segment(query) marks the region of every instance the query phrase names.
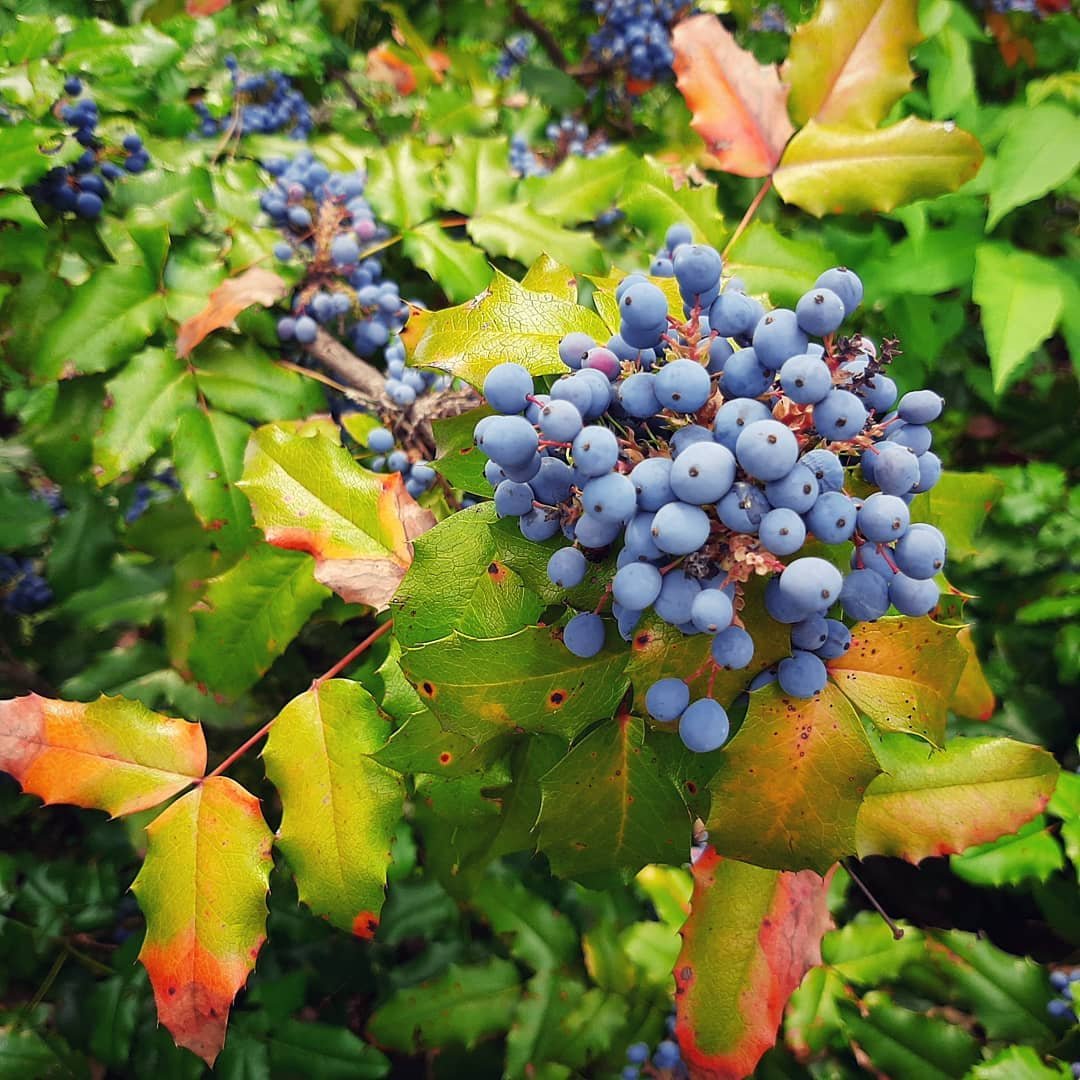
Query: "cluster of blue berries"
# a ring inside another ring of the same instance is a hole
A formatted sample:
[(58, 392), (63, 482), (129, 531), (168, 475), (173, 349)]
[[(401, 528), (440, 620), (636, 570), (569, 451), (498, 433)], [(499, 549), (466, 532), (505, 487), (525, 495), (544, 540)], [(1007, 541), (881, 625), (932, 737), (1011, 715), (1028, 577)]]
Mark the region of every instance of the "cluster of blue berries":
[(413, 498), (417, 498), (434, 485), (437, 479), (437, 472), (425, 461), (413, 460), (407, 450), (399, 446), (391, 429), (384, 426), (373, 429), (369, 434), (367, 442), (369, 448), (378, 454), (369, 464), (373, 472), (397, 472), (401, 474), (405, 482), (406, 489)]
[(531, 147), (525, 137), (519, 134), (513, 136), (510, 143), (509, 158), (510, 170), (521, 177), (549, 175), (553, 168), (570, 156), (576, 156), (588, 159), (600, 157), (611, 148), (603, 132), (590, 133), (585, 123), (570, 116), (565, 116), (559, 121), (548, 124), (544, 134), (552, 144), (551, 152), (541, 155)]
[(628, 79), (646, 83), (671, 79), (674, 56), (671, 40), (671, 27), (675, 22), (689, 13), (690, 5), (684, 0), (593, 0), (592, 9), (601, 21), (600, 30), (589, 37), (589, 53), (604, 68), (624, 68)]
[(182, 489), (174, 470), (170, 467), (162, 470), (149, 481), (140, 482), (135, 487), (131, 502), (124, 513), (124, 519), (127, 524), (132, 524), (144, 515), (153, 503), (164, 501)]
[(0, 556), (0, 588), (6, 589), (3, 604), (4, 610), (12, 614), (32, 614), (45, 608), (52, 602), (53, 594), (49, 585), (35, 570), (33, 560), (26, 558), (22, 559), (6, 554)]
[(499, 59), (493, 70), (494, 77), (503, 80), (510, 78), (516, 68), (525, 63), (528, 58), (532, 43), (531, 35), (521, 34), (508, 38)]
[(621, 1080), (639, 1080), (644, 1069), (648, 1075), (669, 1077), (673, 1080), (683, 1080), (689, 1075), (686, 1066), (682, 1059), (679, 1046), (674, 1037), (676, 1020), (675, 1014), (671, 1013), (667, 1018), (666, 1024), (668, 1037), (657, 1044), (655, 1052), (647, 1042), (641, 1041), (630, 1044), (626, 1052), (627, 1065), (621, 1071)]
[[(572, 543), (551, 555), (547, 575), (565, 590), (582, 583), (589, 565), (620, 544), (609, 597), (618, 632), (629, 641), (647, 609), (685, 634), (711, 635), (709, 687), (717, 671), (749, 668), (756, 645), (741, 620), (744, 584), (755, 575), (766, 577), (765, 608), (771, 619), (791, 627), (791, 655), (748, 683), (751, 690), (775, 679), (791, 697), (810, 698), (825, 688), (827, 661), (844, 655), (852, 641), (839, 610), (853, 621), (877, 620), (892, 606), (903, 615), (926, 615), (939, 603), (937, 577), (946, 562), (945, 538), (934, 526), (910, 522), (909, 502), (936, 482), (942, 467), (930, 448), (929, 424), (941, 413), (942, 398), (928, 390), (902, 396), (884, 370), (895, 355), (893, 342), (878, 350), (863, 337), (842, 338), (836, 333), (862, 300), (862, 283), (846, 268), (827, 270), (794, 308), (768, 311), (731, 281), (721, 290), (722, 259), (714, 248), (680, 241), (687, 231), (677, 226), (667, 238), (686, 321), (670, 317), (665, 292), (641, 273), (628, 275), (616, 289), (621, 329), (602, 346), (581, 332), (564, 337), (558, 351), (570, 371), (539, 394), (528, 371), (514, 362), (497, 365), (487, 376), (482, 392), (495, 413), (477, 422), (474, 441), (490, 459), (486, 467), (499, 516), (517, 516), (524, 537), (540, 543), (561, 534)], [(730, 732), (726, 710), (710, 695), (691, 702), (689, 685), (700, 673), (658, 680), (646, 693), (646, 708), (657, 723), (675, 723), (687, 748), (703, 753), (722, 746)], [(598, 611), (575, 614), (563, 628), (563, 642), (578, 657), (592, 657), (603, 648), (609, 623)], [(849, 574), (819, 555), (792, 558), (813, 539), (825, 545), (852, 545)]]
[(362, 172), (333, 173), (306, 149), (290, 161), (274, 158), (263, 163), (275, 180), (260, 196), (260, 205), (274, 224), (283, 229), (284, 239), (275, 246), (275, 256), (283, 262), (301, 258), (306, 264), (304, 281), (293, 297), (292, 313), (278, 321), (279, 340), (307, 345), (313, 343), (320, 325), (335, 332), (358, 356), (370, 358), (400, 332), (409, 316), (409, 305), (400, 297), (398, 283), (384, 278), (381, 260), (364, 254), (364, 248), (390, 235), (379, 222), (364, 195), (366, 178)]
[[(1071, 1023), (1077, 1023), (1076, 1001), (1073, 995), (1072, 988), (1075, 984), (1080, 984), (1080, 968), (1071, 972), (1055, 971), (1050, 974), (1050, 983), (1056, 994), (1047, 1005), (1047, 1012), (1056, 1019), (1063, 1019)], [(1074, 1075), (1080, 1075), (1080, 1069), (1073, 1066)]]
[(193, 106), (200, 119), (199, 132), (203, 137), (212, 137), (226, 130), (235, 122), (237, 135), (285, 133), (292, 139), (305, 140), (312, 130), (313, 121), (309, 105), (301, 93), (293, 87), (290, 79), (277, 70), (260, 73), (242, 73), (235, 57), (228, 56), (224, 59), (232, 81), (232, 106), (226, 116), (216, 119), (204, 102), (196, 102)]
[(65, 93), (78, 100), (64, 104), (60, 110), (61, 119), (74, 127), (74, 138), (85, 150), (73, 164), (53, 168), (29, 190), (32, 197), (59, 210), (73, 212), (79, 217), (94, 221), (100, 216), (109, 193), (109, 183), (114, 183), (126, 175), (141, 173), (148, 167), (150, 157), (139, 136), (133, 133), (124, 136), (121, 150), (109, 151), (96, 133), (99, 117), (97, 105), (89, 95), (82, 95), (83, 85), (78, 77), (69, 77), (64, 84)]

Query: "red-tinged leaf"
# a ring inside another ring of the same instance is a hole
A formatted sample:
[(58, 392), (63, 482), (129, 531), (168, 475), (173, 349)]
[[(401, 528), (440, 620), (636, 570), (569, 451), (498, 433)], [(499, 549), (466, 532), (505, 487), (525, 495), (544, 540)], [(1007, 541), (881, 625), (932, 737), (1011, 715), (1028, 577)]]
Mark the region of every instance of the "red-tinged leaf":
[(434, 524), (434, 515), (419, 506), (406, 491), (400, 473), (378, 475), (359, 466), (344, 448), (322, 435), (307, 437), (290, 432), (277, 425), (266, 425), (253, 433), (248, 449), (243, 478), (239, 483), (252, 503), (255, 521), (271, 545), (309, 553), (317, 560), (315, 578), (348, 601), (383, 609), (389, 602), (413, 559), (412, 541)]
[(792, 118), (801, 125), (812, 119), (823, 123), (852, 124), (875, 128), (912, 83), (913, 73), (908, 62), (911, 49), (923, 39), (918, 24), (916, 0), (823, 0), (814, 17), (796, 28), (781, 75), (791, 87), (789, 105)]
[(881, 771), (856, 712), (840, 691), (831, 685), (810, 700), (788, 698), (775, 684), (752, 694), (745, 719), (722, 755), (720, 769), (708, 784), (712, 794), (711, 815), (707, 824), (711, 842), (721, 854), (776, 869), (797, 870), (812, 868), (823, 874), (838, 858), (855, 853), (857, 813), (868, 785)]
[(213, 331), (231, 326), (237, 315), (253, 305), (272, 306), (288, 294), (289, 286), (279, 275), (259, 267), (252, 267), (236, 277), (228, 279), (211, 292), (206, 307), (181, 325), (177, 334), (176, 355), (183, 359)]
[(772, 174), (794, 129), (786, 111), (787, 89), (781, 82), (776, 65), (760, 65), (751, 53), (739, 47), (730, 33), (714, 15), (698, 15), (677, 23), (673, 33), (674, 65), (678, 85), (693, 116), (691, 126), (704, 140), (712, 166), (744, 177), (760, 177)]
[(966, 662), (966, 654), (957, 639), (958, 628), (937, 623), (928, 618), (883, 618), (876, 623), (859, 623), (852, 630), (852, 646), (846, 654), (828, 664), (831, 676), (841, 690), (857, 708), (883, 730), (916, 734), (939, 747), (943, 743), (948, 708)]
[(226, 8), (230, 5), (231, 0), (186, 0), (185, 7), (185, 12), (194, 17), (208, 16)]
[(994, 693), (987, 680), (973, 643), (970, 626), (965, 626), (960, 630), (957, 639), (965, 651), (966, 661), (950, 705), (951, 712), (971, 720), (989, 721), (996, 709), (996, 699)]
[(147, 932), (139, 957), (150, 977), (160, 1022), (167, 1027), (177, 1044), (192, 1051), (212, 1066), (223, 1044), (232, 1000), (249, 976), (265, 938), (266, 908), (272, 839), (255, 797), (229, 778), (215, 776), (171, 805), (147, 827), (148, 850), (145, 862), (132, 887), (146, 918)]
[(362, 937), (371, 937), (378, 925), (394, 831), (401, 816), (404, 793), (401, 776), (368, 756), (384, 745), (392, 728), (360, 683), (338, 678), (317, 686), (294, 698), (276, 718), (263, 753), (267, 774), (281, 796), (283, 814), (277, 843), (295, 873), (300, 900), (338, 927)]
[(389, 84), (399, 95), (408, 95), (415, 91), (417, 84), (416, 76), (410, 64), (398, 56), (387, 46), (383, 44), (369, 50), (367, 57), (367, 76), (371, 81)]
[(904, 735), (884, 735), (874, 744), (885, 773), (870, 783), (857, 820), (857, 850), (861, 858), (871, 854), (894, 855), (915, 863), (927, 857), (953, 854), (1013, 832), (1043, 811), (1052, 796), (1060, 771), (1051, 754), (1038, 747), (1003, 738), (953, 738), (940, 752)]
[(32, 694), (0, 702), (0, 769), (11, 774), (27, 793), (38, 795), (47, 803), (64, 803), (104, 810), (114, 817), (152, 808), (180, 791), (205, 773), (206, 745), (201, 725), (156, 714), (138, 701), (104, 696), (89, 704), (59, 701)]
[(721, 858), (710, 846), (693, 867), (694, 886), (690, 917), (682, 929), (683, 947), (675, 968), (678, 1042), (695, 1080), (741, 1080), (751, 1074), (762, 1055), (775, 1043), (785, 1004), (808, 970), (821, 962), (820, 942), (831, 923), (826, 904), (827, 881), (812, 871), (780, 872)]
[(1022, 59), (1029, 67), (1034, 68), (1037, 62), (1036, 52), (1032, 41), (1021, 34), (1017, 34), (1009, 18), (1004, 14), (993, 12), (986, 15), (986, 24), (998, 45), (999, 52), (1007, 68), (1013, 68)]

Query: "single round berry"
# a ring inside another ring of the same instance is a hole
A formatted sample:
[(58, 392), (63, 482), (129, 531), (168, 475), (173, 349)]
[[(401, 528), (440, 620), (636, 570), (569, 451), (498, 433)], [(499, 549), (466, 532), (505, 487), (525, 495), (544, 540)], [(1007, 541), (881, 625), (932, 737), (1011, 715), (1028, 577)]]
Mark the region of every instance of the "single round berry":
[[(720, 748), (727, 741), (730, 731), (729, 719), (726, 710), (717, 702), (710, 698), (702, 698), (688, 706), (679, 719), (679, 736), (689, 750), (699, 753), (707, 753)], [(666, 1067), (666, 1060), (669, 1055), (665, 1055), (665, 1064), (657, 1067)]]
[(662, 723), (671, 723), (679, 718), (689, 703), (690, 690), (683, 680), (675, 678), (664, 678), (652, 684), (646, 694), (646, 708), (652, 718)]

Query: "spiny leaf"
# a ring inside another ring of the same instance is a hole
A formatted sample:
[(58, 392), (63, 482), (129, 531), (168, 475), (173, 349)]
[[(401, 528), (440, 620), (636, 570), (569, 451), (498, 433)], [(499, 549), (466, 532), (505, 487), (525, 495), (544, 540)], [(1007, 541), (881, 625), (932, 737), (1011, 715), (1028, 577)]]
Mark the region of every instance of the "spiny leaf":
[(819, 217), (826, 214), (853, 213), (869, 210), (888, 211), (920, 198), (927, 198), (956, 190), (976, 174), (984, 156), (975, 137), (949, 123), (930, 123), (911, 116), (884, 129), (869, 130), (848, 125), (824, 125), (812, 120), (789, 142), (774, 177), (776, 189), (785, 202), (794, 204)]
[(151, 979), (159, 1018), (179, 1045), (191, 1050), (212, 1066), (223, 1044), (232, 1000), (248, 978), (265, 938), (266, 907), (272, 839), (255, 798), (230, 778), (214, 777), (172, 804), (147, 827), (148, 847), (146, 859), (132, 887), (147, 920), (147, 932), (139, 956)]
[(89, 704), (59, 701), (33, 694), (0, 701), (0, 769), (13, 775), (25, 792), (39, 796), (47, 803), (64, 803), (104, 810), (114, 817), (152, 808), (180, 791), (205, 773), (206, 747), (201, 725), (159, 715), (137, 701), (103, 696)]
[(1073, 1073), (1065, 1062), (1055, 1061), (1048, 1065), (1030, 1046), (1007, 1046), (992, 1057), (974, 1066), (968, 1075), (971, 1080), (1071, 1080)]
[(347, 601), (382, 608), (388, 604), (412, 559), (412, 540), (435, 523), (432, 513), (419, 507), (405, 489), (400, 473), (379, 476), (359, 466), (344, 449), (325, 437), (293, 434), (280, 425), (267, 425), (252, 433), (241, 485), (251, 501), (256, 523), (275, 547), (307, 552), (316, 558), (315, 578), (335, 591)]
[(444, 193), (441, 205), (467, 215), (475, 214), (481, 206), (488, 210), (511, 202), (514, 184), (509, 165), (509, 151), (506, 137), (480, 138), (456, 136), (452, 141), (453, 151), (447, 158), (443, 166)]
[(820, 273), (834, 261), (819, 239), (812, 235), (788, 236), (781, 233), (773, 224), (754, 220), (732, 246), (729, 258), (725, 260), (725, 270), (745, 280), (749, 293), (766, 293), (773, 304), (794, 306), (802, 295), (811, 289)]
[(827, 882), (811, 871), (779, 872), (721, 858), (709, 847), (693, 866), (694, 887), (690, 917), (682, 931), (683, 947), (675, 969), (676, 981), (677, 1037), (692, 1075), (710, 1080), (741, 1080), (752, 1072), (762, 1055), (774, 1044), (786, 1001), (807, 971), (820, 962), (820, 940), (831, 924), (826, 903)]
[(569, 302), (576, 302), (578, 293), (578, 281), (575, 272), (549, 255), (545, 253), (531, 265), (521, 283), (522, 288), (537, 292), (544, 292)]
[(463, 305), (436, 312), (419, 311), (411, 317), (402, 335), (410, 350), (413, 365), (441, 370), (480, 388), (490, 369), (510, 357), (536, 375), (558, 375), (568, 371), (558, 355), (558, 342), (571, 331), (582, 331), (604, 341), (609, 335), (596, 312), (544, 292), (533, 292), (497, 270), (488, 290)]
[(452, 302), (461, 302), (483, 290), (491, 279), (492, 271), (485, 253), (471, 243), (450, 237), (440, 223), (431, 220), (404, 232), (402, 238), (402, 251), (408, 260), (428, 273)]
[(536, 211), (530, 202), (490, 210), (470, 218), (466, 228), (472, 240), (494, 255), (507, 256), (523, 264), (530, 264), (548, 252), (558, 260), (584, 272), (599, 272), (606, 266), (606, 259), (602, 249), (590, 234), (565, 228), (554, 219)]
[(938, 527), (946, 537), (950, 558), (966, 559), (977, 553), (976, 536), (985, 519), (1002, 494), (1005, 486), (1000, 478), (987, 473), (963, 473), (945, 470), (935, 488), (916, 496), (911, 505), (912, 520), (926, 521)]
[(861, 858), (871, 854), (894, 855), (915, 863), (926, 857), (957, 852), (1014, 831), (1046, 808), (1059, 772), (1053, 757), (1041, 748), (1003, 738), (954, 738), (939, 752), (907, 736), (886, 734), (873, 741), (885, 773), (870, 783), (857, 820), (857, 850)]
[(837, 859), (855, 852), (857, 813), (867, 786), (881, 771), (855, 710), (832, 684), (810, 700), (787, 698), (775, 684), (751, 694), (748, 712), (739, 730), (723, 751), (720, 768), (709, 784), (713, 796), (708, 824), (710, 840), (720, 854), (778, 869), (814, 869), (823, 874)]
[(561, 225), (576, 224), (591, 221), (614, 205), (636, 160), (635, 156), (628, 146), (617, 146), (597, 158), (585, 158), (570, 154), (550, 175), (528, 178), (522, 185), (522, 191), (529, 206), (539, 214), (552, 218)]
[(677, 84), (693, 116), (691, 126), (703, 138), (711, 166), (742, 176), (760, 177), (772, 174), (794, 129), (786, 111), (787, 91), (774, 65), (760, 65), (751, 53), (739, 47), (734, 38), (716, 16), (699, 15), (677, 22), (672, 37)]
[(829, 1047), (842, 1049), (846, 1044), (837, 1003), (848, 993), (844, 980), (829, 967), (822, 966), (811, 969), (789, 999), (784, 1016), (784, 1038), (787, 1045), (801, 1062)]
[(690, 819), (678, 789), (662, 771), (654, 753), (644, 742), (644, 722), (628, 715), (602, 722), (541, 780), (542, 800), (537, 826), (539, 831), (538, 846), (548, 857), (554, 872), (562, 877), (623, 868), (636, 872), (650, 862), (681, 862), (690, 838)]
[(368, 1025), (368, 1035), (376, 1045), (409, 1054), (454, 1044), (472, 1048), (483, 1038), (508, 1029), (520, 995), (519, 972), (511, 962), (493, 957), (485, 965), (469, 966), (451, 965), (446, 974), (437, 980), (401, 991), (375, 1011)]
[(791, 88), (789, 106), (793, 119), (801, 125), (812, 119), (821, 123), (858, 125), (874, 129), (909, 87), (914, 76), (909, 64), (909, 52), (922, 38), (918, 22), (916, 0), (823, 0), (814, 17), (798, 26), (792, 36), (788, 57), (780, 73)]
[(853, 627), (851, 648), (845, 655), (828, 663), (831, 677), (853, 705), (883, 730), (915, 733), (938, 746), (943, 744), (948, 706), (966, 662), (964, 650), (957, 640), (958, 628), (935, 623), (928, 618), (888, 617), (873, 623), (860, 623)]
[(717, 208), (717, 188), (711, 183), (693, 184), (687, 178), (678, 182), (661, 161), (645, 154), (631, 171), (620, 198), (620, 206), (630, 223), (642, 231), (650, 245), (657, 246), (663, 241), (667, 229), (673, 224), (684, 223), (691, 227), (696, 242), (706, 242), (720, 248), (727, 234), (722, 217)]
[(922, 958), (925, 948), (925, 938), (916, 927), (904, 926), (904, 936), (898, 941), (887, 923), (875, 912), (863, 911), (844, 927), (827, 933), (822, 942), (822, 960), (846, 980), (856, 985), (872, 987), (898, 978), (906, 964)]
[(280, 794), (283, 814), (276, 841), (295, 873), (300, 898), (315, 914), (360, 937), (371, 938), (378, 925), (394, 831), (401, 815), (404, 792), (401, 777), (369, 756), (384, 744), (391, 728), (362, 685), (345, 678), (319, 684), (293, 699), (275, 719), (263, 753), (267, 775)]
[(286, 281), (277, 274), (260, 267), (252, 267), (235, 277), (226, 280), (211, 292), (205, 308), (182, 324), (177, 333), (176, 351), (179, 358), (186, 358), (201, 341), (214, 331), (230, 326), (239, 314), (255, 304), (270, 308), (289, 293), (289, 287)]
[(437, 152), (413, 139), (400, 139), (372, 155), (369, 160), (369, 177), (366, 189), (366, 194), (382, 220), (403, 229), (415, 226), (430, 216), (434, 204), (433, 166)]
[(1045, 883), (1051, 875), (1065, 867), (1065, 855), (1045, 817), (1040, 815), (1010, 835), (1004, 835), (986, 844), (969, 848), (962, 853), (950, 855), (950, 868), (958, 877), (972, 884), (988, 887), (1016, 886), (1034, 881)]

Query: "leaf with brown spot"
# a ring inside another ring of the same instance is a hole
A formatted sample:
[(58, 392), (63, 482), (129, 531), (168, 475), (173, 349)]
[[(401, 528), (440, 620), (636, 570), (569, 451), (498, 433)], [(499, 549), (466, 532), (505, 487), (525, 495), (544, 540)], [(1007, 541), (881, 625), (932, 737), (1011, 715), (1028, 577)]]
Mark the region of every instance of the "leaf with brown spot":
[(959, 628), (936, 623), (929, 618), (888, 617), (873, 623), (860, 623), (852, 628), (852, 646), (845, 655), (828, 663), (829, 674), (852, 704), (883, 730), (915, 734), (938, 746), (943, 745), (948, 708), (966, 662), (966, 653), (957, 638)]
[(679, 87), (693, 116), (691, 126), (705, 141), (709, 166), (744, 177), (762, 177), (772, 174), (794, 129), (786, 109), (788, 90), (781, 82), (776, 65), (760, 65), (750, 52), (741, 48), (715, 15), (699, 15), (680, 21), (673, 31), (674, 67)]
[(808, 970), (821, 962), (820, 943), (831, 922), (826, 902), (828, 881), (812, 871), (780, 872), (721, 858), (710, 846), (692, 867), (694, 886), (690, 904), (691, 914), (682, 930), (683, 946), (676, 965), (676, 1033), (682, 1054), (696, 1080), (743, 1080), (753, 1072), (762, 1055), (775, 1043), (785, 1004)]
[(1043, 811), (1053, 792), (1060, 771), (1051, 754), (1038, 747), (1003, 738), (953, 738), (942, 751), (934, 751), (921, 742), (902, 735), (885, 734), (875, 744), (885, 773), (869, 784), (857, 823), (857, 849), (860, 857), (875, 854), (896, 856), (915, 863), (928, 857), (955, 853), (1013, 832)]
[(741, 726), (721, 755), (721, 766), (708, 785), (712, 793), (711, 813), (707, 825), (711, 842), (722, 855), (777, 869), (796, 870), (811, 868), (823, 874), (838, 858), (855, 853), (856, 820), (866, 788), (881, 771), (856, 711), (832, 684), (809, 700), (789, 698), (774, 683), (750, 695), (749, 709)]
[(214, 331), (230, 326), (239, 314), (256, 303), (269, 308), (288, 295), (289, 286), (279, 275), (260, 267), (252, 267), (235, 277), (226, 280), (211, 292), (206, 307), (181, 325), (177, 334), (176, 355), (185, 359), (198, 344)]
[(319, 433), (309, 437), (294, 434), (277, 425), (266, 425), (252, 433), (240, 486), (251, 501), (256, 523), (270, 544), (281, 548), (307, 552), (316, 559), (315, 579), (337, 592), (344, 600), (381, 609), (389, 603), (413, 559), (412, 540), (434, 524), (434, 516), (415, 502), (405, 489), (400, 473), (378, 475), (359, 466), (345, 449)]

